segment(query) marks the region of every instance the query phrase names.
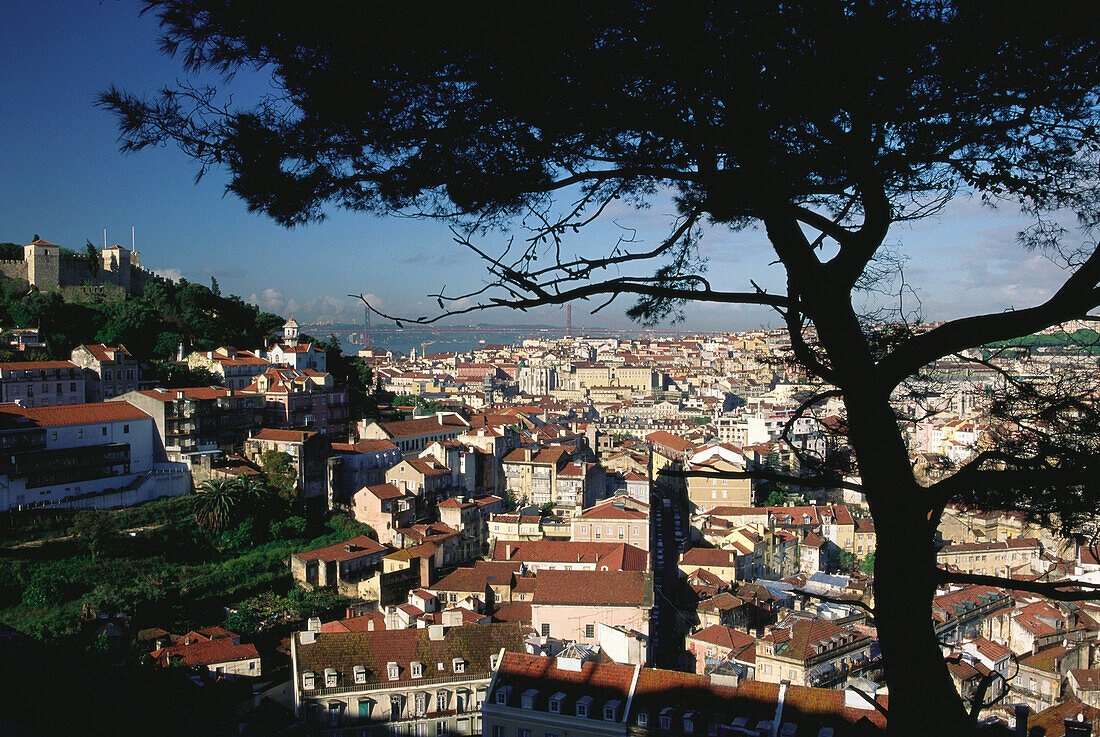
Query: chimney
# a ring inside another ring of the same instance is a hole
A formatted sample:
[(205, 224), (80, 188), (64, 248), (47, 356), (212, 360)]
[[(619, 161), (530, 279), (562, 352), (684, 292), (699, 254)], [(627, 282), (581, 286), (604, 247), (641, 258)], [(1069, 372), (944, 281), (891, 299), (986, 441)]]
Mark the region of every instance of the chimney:
[(443, 625), (438, 624), (434, 624), (428, 626), (429, 639), (434, 641), (444, 640), (444, 629)]
[(1092, 727), (1091, 723), (1086, 721), (1083, 713), (1079, 713), (1075, 718), (1066, 718), (1063, 722), (1065, 737), (1091, 737)]
[(505, 560), (510, 560), (511, 558), (511, 545), (510, 543), (506, 543), (505, 550)]
[(1013, 733), (1014, 737), (1027, 737), (1029, 716), (1030, 709), (1027, 704), (1022, 703), (1014, 705), (1014, 720)]
[(319, 618), (315, 617), (312, 617), (307, 620), (307, 631), (314, 633), (321, 632), (321, 622)]
[(176, 391), (176, 399), (183, 399), (185, 395), (185, 392), (181, 390)]

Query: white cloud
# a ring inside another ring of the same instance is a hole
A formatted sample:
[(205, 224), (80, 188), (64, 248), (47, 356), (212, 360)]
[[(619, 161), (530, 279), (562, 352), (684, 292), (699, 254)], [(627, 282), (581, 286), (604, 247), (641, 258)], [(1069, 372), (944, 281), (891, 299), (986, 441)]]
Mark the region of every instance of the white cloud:
[(159, 276), (172, 281), (177, 281), (184, 277), (180, 269), (172, 268), (167, 268), (165, 269), (155, 269), (154, 273)]
[(276, 288), (266, 288), (259, 296), (255, 293), (251, 294), (248, 301), (259, 306), (263, 311), (274, 313), (279, 313), (286, 304), (282, 294)]

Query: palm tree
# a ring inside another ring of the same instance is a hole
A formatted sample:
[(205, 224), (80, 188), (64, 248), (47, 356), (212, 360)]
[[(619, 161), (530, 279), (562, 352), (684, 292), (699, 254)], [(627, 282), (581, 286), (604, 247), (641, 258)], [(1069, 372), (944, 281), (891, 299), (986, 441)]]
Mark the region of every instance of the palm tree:
[(216, 531), (225, 529), (230, 524), (234, 508), (238, 502), (238, 488), (236, 483), (228, 479), (206, 480), (198, 486), (195, 504), (196, 520), (200, 526)]
[(242, 515), (262, 516), (272, 495), (270, 490), (261, 476), (257, 475), (242, 475), (237, 477), (235, 482), (236, 498), (241, 509), (239, 510)]

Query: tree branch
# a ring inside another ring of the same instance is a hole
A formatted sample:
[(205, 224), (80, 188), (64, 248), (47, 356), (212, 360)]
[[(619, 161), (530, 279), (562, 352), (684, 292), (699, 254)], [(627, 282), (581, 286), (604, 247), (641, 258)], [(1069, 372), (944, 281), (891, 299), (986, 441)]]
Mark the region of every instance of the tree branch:
[(860, 484), (839, 479), (829, 479), (821, 477), (804, 478), (789, 474), (778, 473), (767, 469), (761, 469), (750, 471), (693, 471), (666, 468), (660, 472), (667, 476), (678, 478), (695, 478), (750, 479), (766, 480), (813, 488), (843, 488), (863, 493), (867, 492)]
[(974, 316), (951, 321), (926, 333), (915, 336), (897, 348), (879, 363), (882, 373), (882, 380), (892, 388), (924, 366), (946, 356), (958, 353), (965, 349), (1036, 332), (1068, 320), (1085, 316), (1088, 311), (1100, 304), (1100, 248), (1099, 246), (1050, 299), (1040, 305), (1020, 310)]
[[(455, 310), (448, 310), (434, 317), (422, 316), (415, 318), (384, 313), (371, 305), (361, 293), (348, 295), (360, 299), (371, 312), (384, 319), (421, 325), (433, 324), (444, 318), (501, 307), (523, 310), (553, 304), (562, 304), (599, 295), (637, 294), (666, 298), (730, 304), (751, 304), (776, 307), (785, 307), (787, 303), (786, 297), (758, 292), (728, 292), (668, 287), (633, 278), (625, 277), (586, 285), (559, 292), (548, 292), (532, 297), (521, 296), (518, 292), (508, 290), (514, 295), (510, 298), (489, 297), (490, 303), (482, 303)], [(698, 277), (685, 277), (685, 280), (700, 281)]]
[(988, 575), (951, 571), (937, 567), (938, 578), (945, 583), (956, 583), (976, 585), (984, 585), (1032, 593), (1051, 599), (1062, 601), (1075, 601), (1100, 600), (1100, 584), (1068, 580), (1053, 582), (1027, 581)]

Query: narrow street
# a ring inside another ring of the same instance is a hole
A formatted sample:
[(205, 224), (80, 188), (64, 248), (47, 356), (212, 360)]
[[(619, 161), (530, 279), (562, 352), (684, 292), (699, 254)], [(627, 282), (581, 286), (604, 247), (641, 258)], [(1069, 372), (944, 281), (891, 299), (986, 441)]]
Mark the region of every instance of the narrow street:
[(684, 667), (685, 648), (684, 643), (685, 634), (689, 626), (682, 616), (686, 613), (683, 598), (683, 586), (678, 566), (679, 556), (683, 545), (687, 539), (687, 517), (679, 499), (654, 484), (651, 529), (652, 540), (651, 545), (654, 576), (654, 599), (653, 620), (651, 624), (652, 640), (652, 663), (658, 667), (676, 669)]

